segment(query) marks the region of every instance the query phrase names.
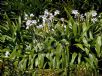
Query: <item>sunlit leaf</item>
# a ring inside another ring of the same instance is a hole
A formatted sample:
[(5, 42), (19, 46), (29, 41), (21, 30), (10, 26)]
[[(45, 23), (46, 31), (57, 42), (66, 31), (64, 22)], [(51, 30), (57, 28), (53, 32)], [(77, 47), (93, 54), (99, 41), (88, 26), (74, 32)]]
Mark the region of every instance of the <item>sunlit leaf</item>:
[(82, 44), (73, 44), (75, 45), (84, 51), (84, 48)]
[(75, 61), (76, 56), (77, 58), (77, 53), (74, 52), (72, 55), (72, 59), (71, 60), (70, 65), (74, 65), (73, 64)]
[(101, 40), (101, 36), (98, 36), (96, 40), (95, 48), (96, 50), (97, 56), (100, 57), (100, 53), (101, 47), (102, 46), (101, 43), (102, 43)]

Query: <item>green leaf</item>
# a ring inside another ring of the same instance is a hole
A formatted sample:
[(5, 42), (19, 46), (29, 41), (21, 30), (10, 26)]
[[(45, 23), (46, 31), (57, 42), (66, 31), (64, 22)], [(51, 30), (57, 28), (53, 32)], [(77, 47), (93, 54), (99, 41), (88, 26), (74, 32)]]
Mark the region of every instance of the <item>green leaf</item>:
[(74, 52), (72, 55), (72, 59), (71, 60), (70, 65), (74, 65), (73, 64), (75, 61), (76, 56), (77, 58), (77, 53)]
[(84, 51), (83, 45), (81, 44), (73, 44), (75, 45)]
[(6, 35), (1, 35), (0, 40), (1, 42), (5, 42), (6, 37), (4, 36)]
[(90, 50), (87, 48), (85, 48), (85, 51), (88, 56)]
[(46, 55), (42, 54), (38, 54), (38, 58), (36, 58), (35, 62), (35, 66), (38, 66), (39, 68), (43, 68), (44, 62), (44, 56)]
[(13, 63), (16, 69), (17, 67), (18, 69), (18, 61), (17, 60)]
[(34, 54), (33, 58), (30, 58), (29, 63), (30, 61), (30, 65), (29, 68), (32, 69), (33, 69), (34, 61), (36, 55)]
[(57, 64), (56, 65), (56, 60), (55, 56), (52, 60), (53, 64), (53, 69), (55, 69)]
[(88, 40), (87, 38), (83, 37), (82, 42), (83, 40), (84, 46), (89, 47)]
[(82, 56), (79, 52), (78, 57), (78, 64), (82, 63), (81, 62), (81, 58)]
[(21, 25), (21, 17), (19, 15), (18, 21), (20, 27)]
[(102, 43), (101, 38), (101, 36), (98, 36), (96, 40), (95, 48), (96, 50), (97, 55), (99, 58), (101, 54), (101, 50), (100, 52), (102, 44), (100, 43)]
[(89, 31), (90, 40), (91, 39), (93, 39), (93, 35), (91, 31)]
[(26, 69), (27, 62), (27, 58), (23, 58), (19, 63), (19, 65), (18, 65), (20, 70), (23, 71)]
[(15, 48), (12, 53), (10, 55), (10, 59), (15, 59), (17, 53)]
[(74, 36), (78, 35), (77, 34), (77, 26), (73, 20), (72, 27), (72, 28)]

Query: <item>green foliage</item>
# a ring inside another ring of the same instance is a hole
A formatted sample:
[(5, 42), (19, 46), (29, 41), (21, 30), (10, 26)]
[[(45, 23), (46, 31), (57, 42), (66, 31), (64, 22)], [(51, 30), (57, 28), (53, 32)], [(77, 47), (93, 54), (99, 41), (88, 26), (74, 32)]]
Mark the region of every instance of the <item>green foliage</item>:
[[(34, 10), (35, 16), (40, 11), (44, 10), (47, 6), (48, 2), (54, 2), (50, 0), (46, 0), (42, 3), (41, 1), (37, 0), (24, 0), (24, 2), (21, 0), (13, 0), (12, 2), (10, 1), (5, 1), (5, 5), (6, 4), (6, 2), (8, 7), (6, 12), (10, 10), (11, 11), (11, 7), (15, 8), (12, 8), (12, 12), (16, 9), (20, 11), (20, 15), (14, 14), (18, 17), (13, 17), (16, 18), (14, 21), (10, 18), (8, 17), (12, 14), (11, 13), (10, 11), (10, 15), (7, 13), (5, 13), (3, 17), (4, 17), (5, 21), (1, 24), (0, 25), (0, 72), (1, 72), (3, 68), (3, 74), (4, 76), (9, 75), (14, 75), (12, 76), (18, 75), (22, 76), (23, 75), (32, 75), (34, 76), (39, 75), (39, 72), (43, 73), (41, 74), (42, 76), (44, 72), (46, 76), (50, 73), (49, 72), (59, 76), (61, 75), (64, 76), (72, 76), (76, 75), (78, 76), (82, 76), (87, 75), (85, 76), (90, 76), (94, 74), (97, 75), (98, 63), (98, 58), (101, 58), (102, 56), (102, 17), (100, 13), (99, 16), (101, 17), (94, 17), (97, 18), (97, 21), (92, 21), (94, 18), (91, 11), (87, 12), (85, 18), (84, 17), (82, 21), (81, 19), (81, 15), (79, 12), (74, 19), (75, 16), (72, 16), (71, 11), (73, 7), (73, 5), (71, 6), (63, 5), (64, 3), (62, 4), (63, 8), (62, 8), (65, 13), (66, 17), (65, 20), (61, 20), (59, 16), (61, 15), (57, 15), (50, 21), (47, 17), (47, 20), (43, 21), (40, 22), (36, 24), (29, 25), (28, 24), (29, 28), (26, 28), (25, 24), (27, 20), (22, 19), (22, 15), (23, 17), (25, 12), (29, 14), (33, 12)], [(42, 22), (43, 27), (37, 28), (39, 24), (41, 24)], [(35, 19), (40, 19), (37, 15)], [(72, 3), (76, 3), (77, 2), (73, 0)], [(54, 8), (50, 10), (53, 12)], [(98, 0), (97, 2), (102, 2)], [(59, 0), (59, 4), (60, 6), (60, 2)], [(45, 6), (44, 7), (44, 8), (41, 7)], [(62, 11), (61, 14), (63, 13)]]

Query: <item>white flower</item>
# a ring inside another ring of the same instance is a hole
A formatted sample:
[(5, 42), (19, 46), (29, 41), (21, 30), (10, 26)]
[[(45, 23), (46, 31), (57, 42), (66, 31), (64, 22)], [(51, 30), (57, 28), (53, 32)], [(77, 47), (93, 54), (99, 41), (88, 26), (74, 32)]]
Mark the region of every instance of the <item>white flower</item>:
[(80, 14), (78, 12), (78, 10), (72, 10), (72, 14), (76, 15)]
[(53, 14), (51, 13), (48, 14), (51, 16), (53, 16)]
[(87, 13), (83, 14), (86, 16), (87, 16)]
[(37, 22), (36, 20), (32, 20), (32, 24), (35, 24), (36, 26)]
[(43, 25), (44, 25), (47, 19), (45, 15), (42, 17)]
[(98, 17), (101, 18), (100, 14)]
[(27, 20), (26, 24), (27, 26), (31, 26), (32, 21), (31, 20)]
[(27, 20), (28, 18), (28, 14), (25, 13), (24, 20)]
[(91, 10), (91, 14), (93, 18), (94, 17), (97, 15), (97, 12), (93, 10), (92, 12)]
[(53, 21), (51, 20), (55, 17), (54, 16), (51, 12), (49, 15), (49, 20), (50, 20)]
[(27, 26), (26, 29), (29, 29), (29, 26)]
[(35, 26), (39, 29), (43, 28), (43, 25)]
[(80, 18), (83, 22), (84, 18), (84, 15), (82, 14), (81, 13)]
[(66, 25), (64, 25), (65, 30), (66, 29)]
[(28, 45), (26, 45), (26, 49), (30, 49), (32, 48)]
[(34, 24), (35, 24), (36, 26), (37, 22), (36, 20), (27, 20), (26, 25), (27, 25), (26, 29), (30, 29), (28, 28)]
[(27, 20), (29, 18), (25, 17), (24, 20)]
[(60, 12), (61, 11), (57, 10), (54, 12), (54, 16), (58, 15)]
[(51, 30), (54, 31), (54, 29)]
[(25, 17), (28, 17), (28, 14), (25, 13)]
[(37, 22), (41, 21), (39, 20), (38, 18)]
[(94, 24), (97, 20), (97, 18), (92, 18), (91, 20)]
[(30, 17), (34, 17), (33, 12), (32, 14), (31, 12)]
[(59, 19), (63, 22), (64, 22), (64, 18)]
[(45, 9), (44, 14), (44, 15), (48, 16), (49, 13), (47, 9)]
[(88, 12), (83, 15), (86, 16), (88, 19), (90, 16), (90, 12)]
[(5, 57), (7, 57), (11, 54), (7, 51), (6, 50)]
[(46, 17), (48, 16), (44, 15), (42, 17), (44, 20), (48, 18)]

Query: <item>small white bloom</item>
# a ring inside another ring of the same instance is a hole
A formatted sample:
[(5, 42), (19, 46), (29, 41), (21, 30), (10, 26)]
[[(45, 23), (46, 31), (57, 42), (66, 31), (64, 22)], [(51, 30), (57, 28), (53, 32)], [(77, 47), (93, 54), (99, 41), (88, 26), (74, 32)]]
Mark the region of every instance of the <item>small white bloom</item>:
[(80, 18), (83, 22), (84, 18), (84, 15), (82, 14), (81, 13)]
[(51, 16), (53, 16), (53, 14), (51, 13), (48, 14)]
[(29, 26), (27, 26), (26, 29), (29, 29)]
[(91, 20), (94, 24), (97, 20), (97, 18), (92, 18)]
[(44, 14), (44, 15), (48, 16), (49, 13), (47, 9), (45, 9)]
[(45, 15), (44, 14), (42, 18), (44, 19), (47, 19), (47, 16)]
[(5, 57), (7, 57), (11, 54), (7, 51), (6, 50)]
[(97, 12), (93, 10), (91, 13), (93, 18), (94, 17), (97, 15)]
[(25, 17), (24, 20), (27, 20), (29, 18)]
[(30, 29), (29, 28), (32, 24), (32, 20), (27, 20), (26, 25), (27, 25), (26, 29)]
[(27, 26), (31, 26), (32, 21), (31, 20), (27, 20), (26, 24)]
[(24, 20), (27, 20), (28, 18), (28, 14), (25, 13)]
[(35, 26), (39, 29), (43, 28), (43, 25)]
[(26, 49), (30, 49), (32, 48), (28, 45), (26, 45)]
[(57, 10), (54, 12), (54, 16), (58, 15), (60, 12), (61, 11)]
[(64, 25), (65, 30), (66, 29), (66, 25)]
[(90, 17), (90, 13), (88, 12), (84, 14), (84, 16), (89, 17)]
[(37, 22), (36, 20), (32, 20), (32, 24), (35, 24), (36, 26)]
[(98, 17), (101, 18), (100, 14)]
[(28, 14), (25, 13), (25, 17), (28, 17)]
[(33, 12), (32, 14), (31, 12), (30, 17), (34, 17)]
[(76, 15), (80, 14), (78, 12), (78, 10), (72, 10), (72, 14)]
[(39, 20), (38, 18), (37, 22), (41, 21)]
[(42, 17), (43, 24), (45, 24), (45, 23), (47, 19), (45, 15)]
[(54, 29), (51, 30), (54, 31)]
[(54, 16), (51, 12), (49, 15), (49, 20), (50, 20), (53, 21), (51, 20), (55, 17)]
[(84, 16), (87, 16), (87, 13), (85, 13)]
[(64, 22), (64, 18), (59, 19), (63, 22)]

